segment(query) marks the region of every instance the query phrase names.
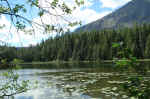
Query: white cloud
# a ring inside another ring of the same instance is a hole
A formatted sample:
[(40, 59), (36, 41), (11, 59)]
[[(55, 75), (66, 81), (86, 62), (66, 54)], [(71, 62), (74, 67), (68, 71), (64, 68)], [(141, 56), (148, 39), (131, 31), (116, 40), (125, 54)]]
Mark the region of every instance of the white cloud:
[[(35, 30), (36, 34), (34, 35), (25, 34), (25, 33), (21, 31), (17, 32), (16, 28), (13, 26), (11, 27), (11, 25), (10, 21), (7, 20), (5, 16), (2, 15), (0, 18), (0, 25), (4, 24), (8, 27), (4, 27), (6, 28), (0, 30), (0, 37), (2, 37), (1, 41), (2, 40), (3, 40), (12, 45), (20, 45), (22, 44), (23, 46), (34, 45), (39, 42), (43, 39), (47, 39), (50, 35), (55, 37), (56, 33), (50, 34), (43, 34), (43, 29), (42, 29), (38, 26), (37, 25), (33, 27)], [(72, 15), (65, 15), (64, 18), (65, 18), (69, 21), (75, 22), (73, 21), (80, 21), (80, 19), (83, 23), (83, 25), (91, 22), (101, 18), (106, 15), (110, 13), (112, 11), (107, 11), (97, 12), (89, 7), (93, 5), (94, 0), (85, 0), (85, 2), (84, 6), (78, 8), (74, 11), (73, 11)], [(59, 25), (65, 28), (66, 24), (66, 21), (60, 17), (53, 16), (48, 14), (44, 14), (42, 17), (42, 22), (46, 24), (54, 24), (59, 26)], [(103, 3), (103, 7), (110, 7), (108, 1), (114, 1), (112, 2), (113, 4), (115, 0), (105, 0), (106, 2), (103, 0), (101, 0)], [(48, 8), (49, 11), (56, 14), (60, 14), (62, 13), (59, 8), (56, 12), (50, 8)], [(65, 0), (70, 7), (72, 7), (73, 3), (73, 0)], [(41, 19), (38, 17), (37, 17), (32, 20), (34, 21), (41, 24)], [(41, 6), (47, 6), (47, 3), (43, 2), (45, 0), (40, 0)], [(76, 28), (77, 27), (74, 27), (70, 29), (72, 30)], [(31, 29), (31, 27), (29, 27), (25, 29)], [(11, 30), (10, 31), (10, 26), (11, 28)], [(81, 8), (85, 7), (84, 8), (84, 9)], [(112, 7), (113, 8), (116, 6)], [(115, 1), (119, 1), (117, 0)], [(120, 0), (122, 1), (124, 0)]]
[[(0, 34), (2, 42), (3, 41), (9, 41), (11, 39), (12, 33), (13, 31), (14, 33), (14, 27), (13, 26), (11, 27), (11, 25), (11, 23), (6, 19), (7, 18), (3, 15), (0, 16), (0, 23), (1, 21), (0, 25), (2, 26), (6, 26), (1, 29), (0, 30)], [(16, 34), (13, 34), (14, 38), (13, 42), (14, 41), (17, 42), (20, 40), (18, 39)], [(10, 26), (11, 28), (11, 29), (12, 30), (10, 34)]]
[(101, 4), (102, 2), (102, 7), (110, 8), (114, 9), (124, 5), (125, 4), (130, 1), (132, 0), (100, 0)]
[(0, 30), (0, 40), (1, 40), (0, 42), (3, 41), (7, 44), (13, 46), (25, 46), (34, 45), (39, 42), (44, 38), (46, 38), (49, 36), (45, 34), (45, 35), (41, 33), (37, 32), (36, 31), (36, 35), (25, 34), (27, 33), (20, 31), (17, 32), (17, 29), (12, 25), (11, 27), (11, 24), (9, 20), (3, 15), (1, 15), (0, 18), (0, 26), (5, 25), (5, 27), (1, 29)]
[(80, 9), (76, 10), (73, 14), (75, 17), (75, 18), (80, 20), (85, 24), (89, 23), (96, 20), (101, 18), (108, 14), (109, 13), (111, 12), (109, 11), (107, 11), (99, 13), (91, 9), (79, 10)]
[[(87, 8), (88, 9), (81, 10), (79, 9), (73, 12), (74, 19), (82, 22), (82, 26), (83, 25), (90, 23), (99, 19), (105, 16), (110, 13), (111, 13), (111, 11), (107, 11), (101, 12), (99, 13), (94, 10)], [(72, 27), (71, 30), (72, 31), (79, 27), (79, 24), (78, 26)]]
[[(71, 15), (67, 16), (69, 15), (64, 15), (65, 21), (63, 18), (59, 17), (53, 16), (46, 14), (42, 17), (44, 23), (51, 24), (58, 24), (62, 26), (64, 29), (66, 25), (64, 24), (67, 24), (66, 20), (70, 22), (81, 21), (82, 21), (83, 25), (84, 25), (91, 22), (101, 18), (111, 12), (112, 11), (105, 11), (99, 12), (99, 13), (92, 9), (90, 9), (90, 5), (91, 7), (94, 3), (94, 0), (84, 0), (84, 2), (85, 2), (83, 6), (79, 7), (77, 7), (77, 9), (73, 11)], [(63, 0), (61, 1), (65, 1), (66, 4), (70, 6), (68, 7), (73, 7), (75, 4), (74, 0)], [(59, 14), (57, 13), (61, 13), (60, 9), (57, 9), (56, 13), (54, 10), (53, 12), (53, 9), (49, 8), (47, 9), (45, 10), (47, 10), (54, 13)], [(45, 3), (45, 0), (41, 0), (40, 6), (44, 7), (49, 6), (47, 5), (49, 4)], [(40, 18), (38, 18), (34, 19), (38, 22), (40, 22)], [(71, 26), (71, 30), (72, 30), (76, 28), (77, 27), (73, 27), (73, 29)], [(85, 9), (82, 9), (83, 8)]]
[[(61, 3), (65, 2), (69, 8), (73, 8), (75, 5), (77, 8), (77, 9), (73, 11), (74, 12), (70, 15), (65, 15), (63, 16), (67, 18), (64, 20), (62, 19), (64, 18), (62, 18), (58, 16), (58, 17), (47, 14), (44, 15), (42, 19), (43, 19), (44, 23), (45, 23), (45, 22), (49, 24), (49, 23), (54, 24), (63, 23), (63, 24), (67, 22), (65, 20), (67, 19), (69, 21), (75, 21), (77, 18), (77, 20), (82, 19), (80, 20), (85, 19), (86, 16), (90, 16), (88, 15), (91, 14), (94, 16), (96, 13), (94, 10), (87, 8), (93, 5), (94, 4), (94, 0), (84, 0), (84, 5), (83, 5), (79, 7), (76, 5), (75, 0), (59, 0), (59, 3)], [(48, 11), (56, 15), (60, 15), (64, 12), (61, 11), (61, 9), (57, 9), (47, 8), (48, 5), (49, 7), (49, 2), (53, 1), (51, 0), (52, 1), (46, 0), (39, 0), (40, 4), (38, 4), (42, 7), (43, 7)], [(38, 18), (34, 19), (39, 22), (40, 22), (40, 19)], [(86, 10), (81, 10), (83, 8)], [(84, 13), (84, 17), (83, 15)], [(86, 21), (88, 21), (87, 19)], [(82, 18), (83, 17), (85, 18)], [(47, 21), (44, 21), (45, 20)]]
[[(59, 3), (61, 3), (65, 2), (67, 5), (68, 6), (71, 8), (75, 6), (77, 6), (75, 2), (75, 0), (59, 0)], [(49, 6), (49, 4), (54, 0), (39, 0), (39, 4), (41, 7), (45, 7)], [(84, 5), (82, 5), (82, 7), (85, 6), (83, 7), (88, 7), (92, 5), (94, 1), (95, 0), (84, 0)]]

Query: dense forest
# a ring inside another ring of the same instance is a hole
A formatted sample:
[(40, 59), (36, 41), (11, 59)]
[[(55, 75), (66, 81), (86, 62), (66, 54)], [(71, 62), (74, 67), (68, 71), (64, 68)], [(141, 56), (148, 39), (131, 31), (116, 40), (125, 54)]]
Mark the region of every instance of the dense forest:
[(2, 59), (6, 59), (9, 61), (13, 60), (14, 58), (18, 58), (24, 60), (25, 62), (38, 61), (50, 61), (57, 60), (70, 61), (74, 60), (79, 61), (88, 61), (107, 60), (111, 60), (116, 55), (117, 51), (112, 48), (112, 43), (119, 42), (119, 43), (123, 43), (123, 46), (130, 48), (135, 56), (140, 59), (146, 58), (150, 58), (150, 25), (144, 24), (140, 26), (135, 25), (133, 28), (125, 28), (116, 30), (110, 29), (103, 30), (99, 31), (86, 32), (68, 33), (62, 35), (57, 36), (54, 38), (49, 38), (48, 40), (44, 41), (39, 44), (35, 46), (25, 47), (20, 48), (12, 47), (8, 47), (7, 45), (3, 46), (0, 47), (0, 58)]

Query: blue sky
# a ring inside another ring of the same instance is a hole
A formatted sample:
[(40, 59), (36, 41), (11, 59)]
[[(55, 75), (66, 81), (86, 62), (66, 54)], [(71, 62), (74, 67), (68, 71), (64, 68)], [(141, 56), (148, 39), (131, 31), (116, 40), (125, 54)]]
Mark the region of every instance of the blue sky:
[[(85, 2), (85, 4), (79, 8), (78, 8), (73, 12), (71, 16), (74, 20), (77, 20), (82, 21), (83, 26), (84, 25), (91, 22), (101, 18), (110, 13), (121, 7), (130, 1), (132, 0), (84, 0)], [(0, 18), (0, 25), (1, 25), (5, 24), (6, 26), (5, 28), (0, 30), (0, 35), (1, 39), (0, 40), (2, 40), (6, 42), (11, 46), (23, 46), (36, 45), (36, 44), (41, 42), (43, 39), (47, 39), (49, 36), (53, 36), (57, 34), (56, 33), (48, 34), (42, 34), (41, 31), (37, 30), (36, 29), (37, 33), (36, 35), (32, 35), (21, 32), (18, 32), (17, 34), (15, 27), (12, 27), (11, 31), (9, 30), (11, 26), (11, 23), (7, 17), (3, 15), (1, 15)], [(36, 11), (37, 10), (33, 9), (28, 12), (28, 15), (23, 15), (26, 16), (28, 18), (32, 18), (37, 22), (39, 22), (39, 18), (36, 15)], [(53, 18), (52, 17), (50, 21), (50, 19), (48, 15), (46, 15), (43, 17), (45, 22), (47, 23), (47, 22), (51, 23), (51, 20), (57, 20)], [(64, 0), (71, 8), (73, 4), (73, 0)], [(41, 5), (45, 6), (44, 0), (40, 0)], [(17, 0), (15, 1), (22, 2), (24, 0)], [(57, 23), (62, 22), (60, 19)], [(75, 28), (71, 28), (72, 30), (78, 27), (73, 27)], [(30, 9), (29, 6), (28, 9)], [(71, 18), (69, 19), (72, 20)], [(29, 26), (28, 28), (30, 28)]]

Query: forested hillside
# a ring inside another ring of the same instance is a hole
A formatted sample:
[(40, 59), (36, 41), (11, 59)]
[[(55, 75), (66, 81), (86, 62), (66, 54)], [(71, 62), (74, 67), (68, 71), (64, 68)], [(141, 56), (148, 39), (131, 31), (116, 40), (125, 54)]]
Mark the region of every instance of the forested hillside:
[(74, 60), (78, 60), (82, 61), (89, 60), (87, 61), (106, 60), (111, 59), (116, 55), (117, 51), (117, 50), (112, 49), (112, 43), (118, 42), (122, 43), (124, 41), (123, 46), (130, 48), (136, 57), (141, 59), (142, 58), (150, 58), (150, 25), (145, 24), (141, 26), (134, 26), (134, 28), (127, 28), (115, 30), (110, 30), (94, 31), (90, 32), (74, 33), (68, 33), (54, 38), (50, 38), (44, 42), (41, 43), (36, 46), (34, 46), (19, 48), (3, 46), (0, 47), (1, 53), (0, 51), (0, 56), (2, 59), (6, 58), (10, 61), (15, 58), (18, 58), (28, 62), (35, 61), (43, 61), (62, 60), (69, 61)]

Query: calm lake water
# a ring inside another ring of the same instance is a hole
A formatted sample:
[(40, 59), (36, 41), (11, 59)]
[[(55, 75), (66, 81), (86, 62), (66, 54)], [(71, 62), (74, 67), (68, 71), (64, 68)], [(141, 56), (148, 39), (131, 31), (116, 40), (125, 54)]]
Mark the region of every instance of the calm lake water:
[[(37, 88), (32, 88), (27, 92), (10, 97), (8, 98), (11, 99), (129, 99), (122, 91), (118, 92), (118, 88), (117, 87), (122, 83), (121, 78), (124, 77), (128, 76), (129, 74), (128, 75), (122, 72), (120, 72), (110, 64), (98, 64), (92, 63), (86, 64), (81, 63), (83, 64), (62, 64), (56, 65), (52, 64), (46, 65), (40, 66), (42, 65), (36, 66), (25, 66), (19, 70), (17, 70), (18, 74), (20, 74), (20, 80), (30, 80), (31, 85), (32, 87), (37, 80), (38, 82)], [(0, 72), (4, 72), (6, 70), (0, 70)], [(6, 96), (5, 99), (8, 99)], [(131, 73), (133, 76), (134, 74)]]

